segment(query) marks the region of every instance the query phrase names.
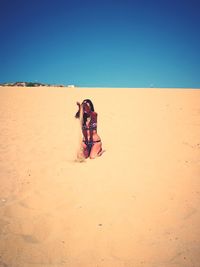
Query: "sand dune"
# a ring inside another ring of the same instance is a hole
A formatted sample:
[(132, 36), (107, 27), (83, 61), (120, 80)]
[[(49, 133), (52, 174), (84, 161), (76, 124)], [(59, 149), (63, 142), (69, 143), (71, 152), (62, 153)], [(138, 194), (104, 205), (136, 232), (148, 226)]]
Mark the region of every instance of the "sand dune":
[[(184, 89), (140, 89), (62, 88), (42, 87), (34, 88), (12, 87), (0, 87), (0, 175), (1, 179), (0, 196), (0, 266), (5, 267), (98, 267), (179, 267), (200, 266), (199, 250), (200, 246), (200, 209), (200, 90)], [(94, 160), (89, 159), (82, 163), (75, 162), (76, 154), (80, 138), (79, 122), (73, 117), (76, 111), (76, 101), (80, 101), (89, 97), (94, 103), (98, 116), (98, 131), (106, 151), (101, 157)]]

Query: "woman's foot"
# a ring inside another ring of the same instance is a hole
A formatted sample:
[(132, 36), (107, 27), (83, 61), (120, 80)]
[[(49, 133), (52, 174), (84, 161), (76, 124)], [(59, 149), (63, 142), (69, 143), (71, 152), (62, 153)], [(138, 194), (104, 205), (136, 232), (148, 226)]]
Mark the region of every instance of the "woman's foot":
[(104, 150), (100, 149), (100, 150), (96, 155), (90, 156), (90, 159), (96, 159), (94, 158), (99, 157), (107, 150)]

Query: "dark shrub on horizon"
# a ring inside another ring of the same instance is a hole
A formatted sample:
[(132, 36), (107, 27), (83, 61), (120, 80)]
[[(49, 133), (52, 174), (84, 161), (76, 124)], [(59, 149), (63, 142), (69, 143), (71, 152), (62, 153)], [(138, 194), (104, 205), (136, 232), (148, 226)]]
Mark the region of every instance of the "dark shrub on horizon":
[(31, 82), (27, 82), (26, 85), (28, 87), (35, 87), (35, 83)]

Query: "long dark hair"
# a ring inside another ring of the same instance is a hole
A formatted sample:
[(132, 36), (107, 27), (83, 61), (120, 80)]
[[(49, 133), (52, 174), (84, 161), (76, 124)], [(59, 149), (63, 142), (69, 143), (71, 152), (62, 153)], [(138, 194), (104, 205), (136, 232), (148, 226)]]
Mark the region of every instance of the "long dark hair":
[[(91, 111), (94, 112), (94, 106), (91, 100), (90, 99), (87, 99), (83, 100), (83, 101), (81, 105), (83, 105), (85, 102), (85, 104), (89, 104), (90, 108)], [(83, 115), (83, 123), (84, 125), (88, 117), (88, 115), (89, 114), (85, 113)], [(77, 113), (75, 114), (75, 118), (80, 118), (80, 106), (79, 109)]]
[(89, 104), (91, 111), (94, 112), (94, 106), (91, 100), (89, 99), (85, 99), (82, 103), (83, 105), (84, 103)]

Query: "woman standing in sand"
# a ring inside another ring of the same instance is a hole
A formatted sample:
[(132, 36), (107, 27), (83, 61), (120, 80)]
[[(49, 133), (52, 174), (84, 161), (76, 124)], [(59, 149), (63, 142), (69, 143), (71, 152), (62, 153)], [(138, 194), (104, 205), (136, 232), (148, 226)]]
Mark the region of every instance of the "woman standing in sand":
[(97, 158), (95, 157), (101, 156), (104, 151), (102, 149), (102, 145), (101, 140), (98, 134), (97, 133), (97, 114), (94, 110), (94, 107), (92, 101), (88, 99), (85, 99), (81, 105), (78, 101), (77, 104), (79, 109), (75, 116), (75, 117), (80, 119), (83, 137), (82, 143), (81, 146), (82, 153), (84, 158), (88, 158), (89, 157), (92, 159)]

